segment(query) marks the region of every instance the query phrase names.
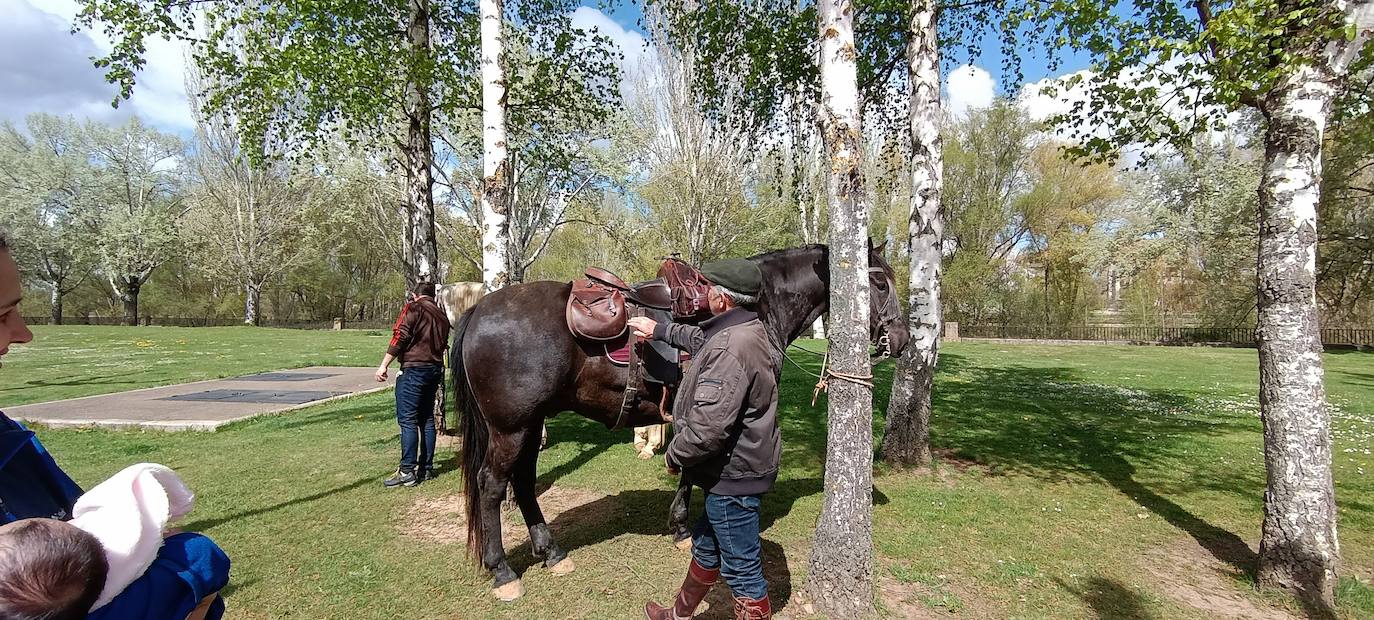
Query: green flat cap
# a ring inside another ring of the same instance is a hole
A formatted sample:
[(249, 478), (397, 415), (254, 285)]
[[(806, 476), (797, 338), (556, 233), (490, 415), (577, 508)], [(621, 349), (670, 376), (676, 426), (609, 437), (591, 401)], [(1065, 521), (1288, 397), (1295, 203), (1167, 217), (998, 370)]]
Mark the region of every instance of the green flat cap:
[(701, 268), (702, 273), (713, 283), (736, 292), (748, 295), (757, 295), (761, 289), (762, 281), (762, 275), (760, 270), (754, 262), (743, 259), (726, 259), (703, 264)]

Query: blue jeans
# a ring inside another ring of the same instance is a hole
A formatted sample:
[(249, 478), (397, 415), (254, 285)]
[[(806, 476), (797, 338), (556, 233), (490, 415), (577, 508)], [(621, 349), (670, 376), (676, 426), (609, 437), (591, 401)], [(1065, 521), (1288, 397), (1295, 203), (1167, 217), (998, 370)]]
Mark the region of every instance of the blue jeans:
[(413, 472), (417, 466), (428, 469), (433, 467), (436, 434), (433, 417), (435, 397), (442, 378), (443, 367), (439, 365), (405, 367), (396, 381), (396, 414), (400, 431), (401, 451), (400, 470)]
[(705, 512), (695, 526), (693, 538), (693, 556), (697, 563), (707, 569), (719, 568), (723, 579), (736, 596), (758, 600), (767, 596), (767, 585), (762, 570), (759, 514), (760, 496), (730, 496), (705, 493)]

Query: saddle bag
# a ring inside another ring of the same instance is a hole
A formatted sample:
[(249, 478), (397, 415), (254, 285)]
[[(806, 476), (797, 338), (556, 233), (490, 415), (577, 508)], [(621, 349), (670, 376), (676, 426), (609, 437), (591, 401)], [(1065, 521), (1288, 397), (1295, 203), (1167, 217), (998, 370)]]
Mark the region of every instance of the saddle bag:
[(627, 317), (624, 294), (619, 290), (610, 287), (597, 280), (587, 278), (574, 280), (565, 311), (566, 320), (569, 330), (578, 338), (591, 341), (600, 342), (615, 340), (625, 333), (627, 326)]
[(666, 257), (658, 272), (658, 276), (666, 281), (671, 291), (671, 309), (674, 320), (695, 323), (710, 316), (710, 311), (707, 299), (710, 290), (713, 285), (697, 268), (675, 257)]

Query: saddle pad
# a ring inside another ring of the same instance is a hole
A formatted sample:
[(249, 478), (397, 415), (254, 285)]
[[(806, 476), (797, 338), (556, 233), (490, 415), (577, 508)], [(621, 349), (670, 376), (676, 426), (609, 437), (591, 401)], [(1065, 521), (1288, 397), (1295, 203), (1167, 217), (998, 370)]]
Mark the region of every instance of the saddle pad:
[[(679, 351), (667, 343), (656, 340), (648, 340), (648, 346), (641, 347), (641, 356), (645, 372), (643, 378), (646, 382), (662, 384), (675, 385), (681, 381), (681, 372), (678, 362), (689, 357), (684, 353)], [(617, 340), (589, 347), (585, 343), (582, 349), (592, 356), (605, 356), (614, 364), (627, 367), (630, 357), (629, 347), (632, 339), (626, 336), (623, 340)], [(653, 309), (645, 309), (645, 315), (659, 322), (671, 322), (670, 312)]]
[(603, 345), (606, 355), (613, 363), (622, 366), (627, 366), (630, 358), (630, 339), (626, 339), (618, 348), (611, 349), (615, 344), (609, 344)]

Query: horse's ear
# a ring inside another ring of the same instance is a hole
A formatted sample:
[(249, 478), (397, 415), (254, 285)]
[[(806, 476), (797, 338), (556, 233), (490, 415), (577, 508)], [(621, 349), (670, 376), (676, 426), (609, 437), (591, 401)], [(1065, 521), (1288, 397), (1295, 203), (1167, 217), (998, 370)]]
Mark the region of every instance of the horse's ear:
[(879, 244), (876, 246), (873, 245), (871, 237), (869, 243), (870, 250), (880, 255), (883, 255), (887, 244), (887, 240), (885, 239)]

